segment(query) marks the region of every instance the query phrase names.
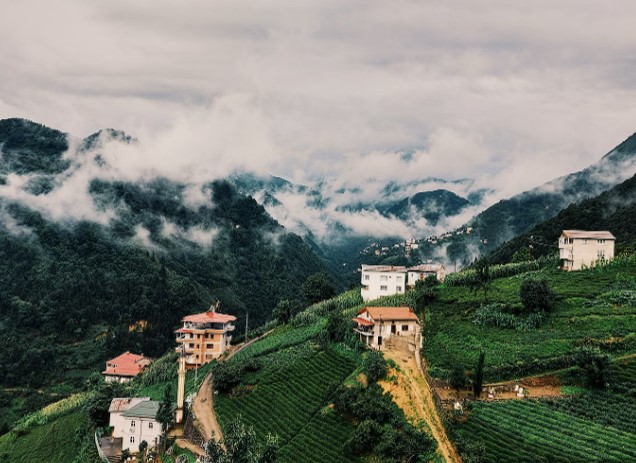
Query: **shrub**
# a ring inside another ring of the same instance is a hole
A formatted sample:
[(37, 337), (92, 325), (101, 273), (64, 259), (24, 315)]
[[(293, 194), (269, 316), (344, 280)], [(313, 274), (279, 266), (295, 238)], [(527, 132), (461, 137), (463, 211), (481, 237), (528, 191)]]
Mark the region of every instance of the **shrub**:
[(520, 297), (523, 305), (526, 311), (548, 311), (553, 308), (555, 296), (547, 281), (543, 279), (527, 279), (522, 282), (520, 289)]
[(233, 363), (221, 362), (214, 365), (212, 370), (213, 374), (214, 388), (222, 392), (227, 392), (240, 383), (242, 370), (241, 365)]
[(369, 384), (377, 382), (378, 380), (386, 377), (388, 370), (387, 364), (382, 354), (376, 351), (368, 351), (364, 358), (362, 367)]

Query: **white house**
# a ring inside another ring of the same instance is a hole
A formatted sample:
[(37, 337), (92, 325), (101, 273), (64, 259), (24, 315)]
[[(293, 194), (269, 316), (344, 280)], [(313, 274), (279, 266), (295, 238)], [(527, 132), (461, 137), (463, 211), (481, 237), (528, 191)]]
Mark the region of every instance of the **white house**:
[(442, 264), (428, 263), (412, 267), (407, 269), (407, 286), (411, 288), (415, 286), (416, 282), (420, 280), (423, 280), (430, 275), (435, 275), (440, 282), (444, 281), (445, 277), (445, 269)]
[(404, 293), (406, 289), (406, 267), (400, 266), (372, 265), (367, 265), (363, 264), (361, 270), (361, 283), (362, 285), (361, 294), (364, 301), (374, 300), (380, 297)]
[(376, 349), (381, 349), (384, 344), (386, 344), (388, 338), (395, 336), (410, 338), (414, 346), (421, 343), (421, 332), (420, 323), (418, 317), (410, 307), (366, 307), (360, 311), (356, 317), (352, 319), (356, 324), (354, 330), (358, 335), (362, 343), (369, 347)]
[(122, 415), (125, 411), (142, 402), (149, 401), (151, 397), (136, 397), (134, 398), (113, 398), (111, 401), (108, 412), (109, 412), (109, 426), (113, 428), (113, 432), (112, 437), (117, 438), (123, 438), (123, 431), (125, 424), (125, 419)]
[(608, 231), (563, 230), (559, 240), (559, 255), (561, 262), (561, 268), (567, 271), (580, 270), (584, 267), (590, 267), (599, 262), (604, 262), (611, 261), (614, 257), (614, 253), (615, 237)]
[[(110, 421), (110, 425), (113, 426), (113, 437), (117, 437), (122, 438), (122, 450), (128, 450), (133, 453), (139, 451), (139, 444), (143, 441), (147, 442), (149, 448), (153, 447), (158, 441), (161, 434), (161, 425), (155, 418), (161, 402), (151, 400), (148, 398), (132, 398), (130, 399), (113, 399), (110, 409), (118, 411), (111, 412)], [(127, 403), (124, 401), (131, 401)]]

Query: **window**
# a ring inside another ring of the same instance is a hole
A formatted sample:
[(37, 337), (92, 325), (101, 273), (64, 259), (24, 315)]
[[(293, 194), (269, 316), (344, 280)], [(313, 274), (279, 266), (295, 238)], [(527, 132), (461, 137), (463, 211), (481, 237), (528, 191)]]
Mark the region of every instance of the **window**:
[(133, 420), (130, 425), (131, 427), (135, 427), (136, 426), (136, 422)]
[(587, 238), (582, 240), (582, 244), (588, 244), (588, 240)]
[(408, 331), (409, 329), (409, 325), (402, 325), (402, 328), (401, 326), (402, 331)]
[(397, 292), (401, 292), (402, 290), (402, 286), (396, 286), (396, 290)]
[(194, 348), (194, 344), (193, 343), (189, 343), (189, 348)]
[(600, 259), (604, 259), (605, 257), (605, 251), (603, 250), (598, 250), (597, 253), (597, 258)]
[(389, 278), (385, 275), (381, 275), (380, 280), (382, 282), (386, 282), (388, 279)]
[(207, 344), (206, 345), (206, 349), (213, 349), (213, 343), (209, 343)]
[(367, 274), (364, 275), (364, 280), (369, 280), (369, 275)]
[(153, 422), (149, 422), (148, 424), (148, 428), (151, 429), (153, 429)]
[(401, 282), (402, 282), (403, 277), (401, 276), (397, 276), (396, 278), (396, 282), (400, 283)]
[(599, 244), (605, 244), (605, 239), (598, 239), (597, 242)]
[(387, 291), (387, 286), (385, 285), (381, 285), (380, 288), (381, 291)]
[(136, 437), (132, 436), (130, 438), (130, 443), (134, 443), (135, 442), (135, 438)]

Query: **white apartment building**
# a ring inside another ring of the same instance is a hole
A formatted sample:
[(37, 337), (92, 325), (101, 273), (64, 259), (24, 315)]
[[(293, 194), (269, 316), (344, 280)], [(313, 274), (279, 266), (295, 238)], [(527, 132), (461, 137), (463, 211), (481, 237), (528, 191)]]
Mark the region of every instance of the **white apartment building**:
[(363, 264), (361, 270), (361, 283), (362, 285), (361, 294), (364, 301), (374, 300), (380, 297), (404, 293), (406, 289), (406, 267), (400, 266), (372, 265), (367, 265)]
[(615, 237), (608, 231), (563, 230), (559, 240), (559, 255), (561, 262), (561, 269), (568, 271), (573, 271), (580, 270), (585, 267), (590, 267), (600, 262), (604, 262), (611, 261), (614, 257), (614, 253)]

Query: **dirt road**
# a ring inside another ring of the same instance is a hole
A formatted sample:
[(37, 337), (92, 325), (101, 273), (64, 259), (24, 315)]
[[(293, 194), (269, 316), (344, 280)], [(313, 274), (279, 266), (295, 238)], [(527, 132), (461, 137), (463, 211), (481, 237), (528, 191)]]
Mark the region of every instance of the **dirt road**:
[(457, 451), (448, 438), (440, 418), (435, 407), (432, 395), (427, 383), (417, 366), (413, 353), (400, 351), (384, 351), (385, 358), (392, 358), (399, 367), (400, 371), (395, 372), (397, 382), (383, 381), (379, 382), (383, 389), (391, 393), (397, 405), (403, 410), (410, 421), (415, 424), (422, 421), (426, 423), (432, 436), (438, 442), (438, 450), (448, 463), (461, 463), (461, 459)]

